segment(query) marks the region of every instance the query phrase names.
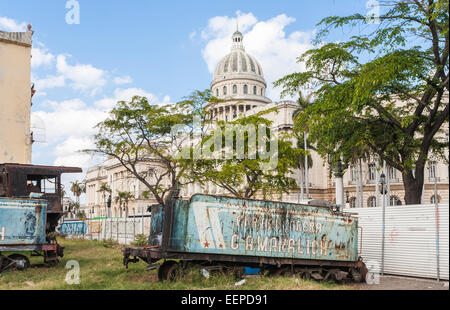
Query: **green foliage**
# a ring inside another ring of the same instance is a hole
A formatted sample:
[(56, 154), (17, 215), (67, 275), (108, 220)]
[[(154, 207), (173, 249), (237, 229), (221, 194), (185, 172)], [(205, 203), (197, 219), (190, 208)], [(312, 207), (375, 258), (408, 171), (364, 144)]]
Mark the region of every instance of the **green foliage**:
[[(233, 195), (240, 198), (251, 198), (259, 191), (266, 193), (280, 193), (287, 192), (296, 186), (294, 180), (287, 176), (296, 165), (299, 154), (287, 137), (276, 136), (270, 131), (271, 122), (262, 116), (263, 114), (275, 111), (267, 111), (258, 114), (239, 118), (232, 122), (219, 122), (217, 127), (213, 128), (192, 151), (200, 153), (201, 148), (204, 154), (210, 152), (211, 156), (204, 156), (190, 161), (192, 174), (189, 176), (194, 180), (201, 183), (210, 182), (226, 190)], [(276, 139), (277, 143), (276, 148), (271, 156), (258, 152), (261, 148), (270, 153)], [(265, 135), (266, 139), (261, 142), (256, 137), (259, 127)]]
[[(342, 158), (348, 163), (369, 153), (376, 154), (390, 165), (403, 173), (407, 203), (419, 203), (424, 176), (424, 168), (430, 151), (442, 156), (448, 145), (435, 137), (444, 123), (448, 123), (449, 109), (448, 97), (449, 83), (449, 66), (448, 59), (449, 45), (447, 0), (409, 2), (403, 1), (393, 1), (386, 5), (387, 11), (380, 16), (380, 25), (372, 26), (367, 24), (366, 16), (359, 14), (343, 17), (336, 16), (326, 18), (319, 23), (322, 28), (315, 40), (316, 46), (297, 59), (306, 63), (306, 72), (290, 74), (274, 84), (283, 88), (282, 95), (296, 96), (304, 88), (314, 88), (314, 105), (307, 106), (295, 119), (295, 128), (298, 134), (309, 130), (309, 138), (324, 159), (332, 155), (333, 161)], [(322, 42), (332, 29), (352, 27), (352, 34), (357, 25), (365, 25), (366, 31), (338, 43)]]
[(80, 220), (85, 219), (86, 217), (85, 211), (81, 210), (78, 210), (76, 214), (77, 218)]
[[(183, 174), (175, 157), (176, 153), (182, 142), (177, 135), (172, 133), (172, 129), (176, 126), (181, 130), (185, 130), (193, 117), (182, 111), (178, 105), (155, 105), (150, 103), (147, 98), (135, 96), (130, 102), (120, 101), (110, 113), (109, 118), (97, 125), (99, 131), (95, 138), (95, 148), (84, 152), (105, 155), (115, 159), (142, 183), (147, 187), (148, 191), (159, 203), (163, 203), (166, 195)], [(162, 169), (155, 169), (156, 164)]]
[(108, 239), (97, 242), (103, 247), (108, 248), (115, 248), (119, 246), (119, 244), (116, 240), (112, 239)]
[(77, 180), (75, 181), (70, 183), (71, 185), (70, 190), (76, 198), (78, 204), (78, 208), (79, 206), (80, 196), (84, 193), (86, 192), (86, 187), (85, 182), (81, 182)]
[[(0, 290), (143, 290), (199, 290), (210, 289), (231, 290), (253, 290), (332, 289), (355, 289), (350, 286), (315, 282), (289, 277), (248, 277), (245, 284), (241, 286), (235, 286), (236, 280), (231, 274), (216, 274), (212, 273), (209, 279), (202, 277), (198, 269), (190, 268), (177, 282), (158, 282), (157, 270), (146, 271), (147, 263), (141, 260), (137, 264), (130, 263), (128, 270), (122, 265), (123, 255), (118, 246), (114, 245), (104, 247), (101, 242), (82, 240), (74, 240), (58, 238), (58, 242), (65, 247), (65, 254), (58, 265), (51, 267), (42, 265), (43, 258), (34, 256), (29, 257), (32, 267), (22, 272), (12, 271), (2, 272), (0, 276)], [(70, 260), (76, 260), (80, 265), (80, 284), (69, 285), (65, 280), (68, 271), (65, 267)]]
[(147, 236), (144, 234), (138, 234), (135, 236), (135, 240), (132, 243), (133, 246), (144, 246), (148, 245), (148, 236)]

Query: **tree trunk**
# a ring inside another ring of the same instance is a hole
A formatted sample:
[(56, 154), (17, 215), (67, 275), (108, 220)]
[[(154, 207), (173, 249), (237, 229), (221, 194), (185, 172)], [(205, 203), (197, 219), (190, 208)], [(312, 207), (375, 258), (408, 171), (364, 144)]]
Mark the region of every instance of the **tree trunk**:
[(402, 174), (405, 191), (405, 197), (404, 197), (406, 205), (417, 204), (421, 204), (421, 199), (423, 187), (424, 180), (423, 173), (424, 175), (424, 170), (422, 167), (421, 171), (416, 169), (415, 177), (413, 176), (412, 171)]

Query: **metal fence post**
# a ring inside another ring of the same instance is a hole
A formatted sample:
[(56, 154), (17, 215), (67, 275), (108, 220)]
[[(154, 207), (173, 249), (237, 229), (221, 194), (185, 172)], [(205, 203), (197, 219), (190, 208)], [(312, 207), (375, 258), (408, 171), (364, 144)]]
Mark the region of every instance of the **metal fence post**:
[[(382, 267), (381, 274), (384, 275), (384, 266), (385, 238), (385, 218), (386, 198), (386, 193), (384, 181), (382, 181), (382, 255)], [(384, 161), (383, 164), (383, 173), (386, 178), (386, 162), (387, 161)], [(387, 176), (388, 180), (390, 176)]]
[(144, 208), (146, 207), (142, 207), (141, 212), (142, 210), (141, 215), (142, 215), (141, 218), (141, 233), (144, 234)]
[(436, 243), (436, 250), (437, 276), (437, 280), (439, 283), (440, 279), (440, 269), (439, 250), (439, 205), (437, 190), (437, 178), (435, 175), (435, 192), (434, 196), (435, 200), (435, 223)]
[(125, 214), (125, 223), (124, 221), (125, 229), (124, 227), (125, 239), (124, 244), (126, 245), (128, 240), (126, 239), (128, 239), (127, 236), (127, 214)]
[(104, 239), (102, 240), (106, 240), (106, 232), (107, 218), (105, 218), (103, 219), (102, 228), (104, 228), (104, 232), (103, 237)]

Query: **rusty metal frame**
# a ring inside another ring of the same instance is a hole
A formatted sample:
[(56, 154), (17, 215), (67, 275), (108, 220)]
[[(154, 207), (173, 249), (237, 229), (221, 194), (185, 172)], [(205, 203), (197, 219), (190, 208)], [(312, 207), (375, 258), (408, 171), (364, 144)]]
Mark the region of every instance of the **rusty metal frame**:
[(124, 262), (125, 266), (128, 261), (133, 261), (133, 259), (128, 259), (128, 257), (138, 257), (150, 264), (153, 261), (157, 261), (163, 259), (180, 259), (190, 261), (199, 261), (229, 263), (240, 263), (251, 264), (256, 266), (271, 265), (275, 265), (280, 266), (284, 265), (295, 266), (307, 266), (330, 267), (358, 267), (359, 261), (338, 261), (324, 260), (306, 259), (284, 258), (263, 257), (236, 255), (208, 254), (166, 251), (162, 249), (152, 249), (140, 247), (128, 247), (124, 249)]

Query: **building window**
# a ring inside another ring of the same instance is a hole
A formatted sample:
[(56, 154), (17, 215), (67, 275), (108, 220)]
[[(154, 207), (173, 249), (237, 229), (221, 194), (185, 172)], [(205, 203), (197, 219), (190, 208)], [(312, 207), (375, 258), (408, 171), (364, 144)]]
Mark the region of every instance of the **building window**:
[(244, 90), (244, 94), (248, 94), (248, 86), (246, 85), (244, 85), (243, 92)]
[(261, 88), (261, 96), (265, 95), (264, 94), (264, 90), (265, 89)]
[(372, 164), (369, 164), (369, 180), (374, 181), (376, 178), (376, 165), (374, 163), (370, 163)]
[(352, 181), (356, 182), (358, 178), (358, 172), (357, 167), (356, 165), (352, 165), (350, 171), (351, 169), (351, 181)]
[(370, 209), (371, 208), (376, 207), (376, 197), (372, 196), (370, 197), (369, 197), (367, 205)]
[(441, 197), (437, 196), (437, 202), (436, 199), (436, 195), (433, 195), (430, 200), (431, 204), (441, 203), (440, 202), (440, 198)]
[(389, 179), (391, 180), (395, 180), (396, 178), (396, 169), (392, 167), (389, 167), (388, 170)]
[(257, 95), (257, 88), (255, 85), (253, 88), (253, 94), (256, 95)]
[(237, 94), (237, 85), (233, 85), (233, 94)]
[(390, 199), (390, 206), (402, 205), (402, 204), (401, 200), (397, 197), (395, 196), (391, 196)]
[(225, 85), (223, 88), (223, 94), (224, 96), (227, 95), (227, 88)]
[(431, 161), (429, 164), (429, 169), (428, 167), (429, 173), (429, 178), (430, 180), (434, 180), (436, 177), (436, 163), (435, 161)]
[(216, 92), (216, 97), (220, 96), (219, 95), (219, 89), (217, 87)]
[(350, 208), (355, 208), (356, 206), (356, 197), (351, 197), (349, 201), (350, 205)]

